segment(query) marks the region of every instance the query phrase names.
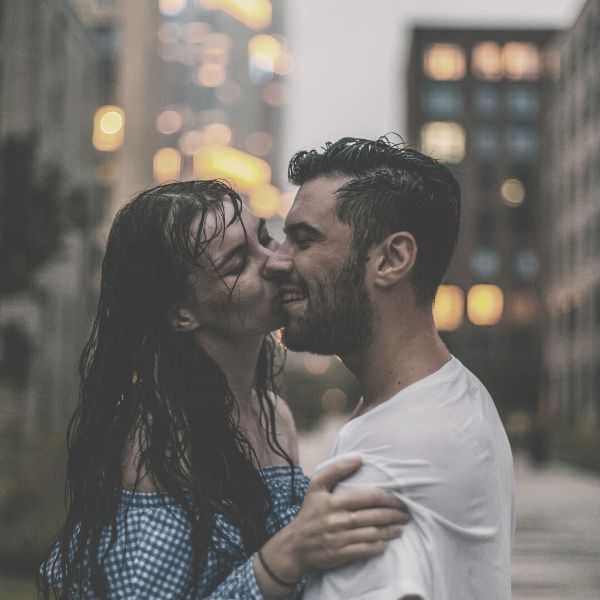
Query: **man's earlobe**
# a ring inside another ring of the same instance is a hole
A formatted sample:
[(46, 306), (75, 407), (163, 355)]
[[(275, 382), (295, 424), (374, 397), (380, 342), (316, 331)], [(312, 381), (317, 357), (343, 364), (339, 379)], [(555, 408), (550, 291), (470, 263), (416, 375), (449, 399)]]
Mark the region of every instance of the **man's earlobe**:
[(198, 328), (200, 324), (189, 308), (183, 307), (174, 308), (169, 309), (168, 316), (169, 324), (172, 330), (179, 332), (187, 332), (192, 331)]
[(412, 270), (416, 261), (417, 251), (417, 245), (414, 236), (408, 232), (395, 232), (386, 238), (377, 248), (375, 266), (376, 264), (375, 283), (383, 287), (387, 287), (392, 285), (405, 278)]

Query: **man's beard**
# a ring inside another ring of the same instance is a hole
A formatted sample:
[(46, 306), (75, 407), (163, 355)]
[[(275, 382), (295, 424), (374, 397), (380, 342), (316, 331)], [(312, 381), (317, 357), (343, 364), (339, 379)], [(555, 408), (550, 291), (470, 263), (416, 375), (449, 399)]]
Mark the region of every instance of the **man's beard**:
[(308, 300), (306, 312), (303, 316), (289, 320), (283, 330), (283, 342), (292, 351), (305, 351), (317, 354), (347, 356), (368, 344), (372, 336), (373, 309), (364, 284), (365, 262), (351, 256), (340, 273), (336, 276), (327, 278), (316, 290)]

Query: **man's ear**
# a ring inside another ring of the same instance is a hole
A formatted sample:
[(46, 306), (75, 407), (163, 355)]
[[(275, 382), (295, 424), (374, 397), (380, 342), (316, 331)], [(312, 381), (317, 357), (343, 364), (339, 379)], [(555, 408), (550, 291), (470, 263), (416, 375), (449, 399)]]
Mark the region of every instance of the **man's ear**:
[(408, 232), (395, 232), (389, 236), (378, 245), (374, 249), (371, 254), (374, 266), (373, 281), (376, 285), (383, 287), (388, 287), (407, 277), (410, 273), (415, 265), (417, 254), (417, 244), (413, 235)]
[(168, 312), (168, 319), (170, 327), (177, 332), (189, 332), (196, 329), (201, 325), (191, 309), (187, 307), (171, 307)]

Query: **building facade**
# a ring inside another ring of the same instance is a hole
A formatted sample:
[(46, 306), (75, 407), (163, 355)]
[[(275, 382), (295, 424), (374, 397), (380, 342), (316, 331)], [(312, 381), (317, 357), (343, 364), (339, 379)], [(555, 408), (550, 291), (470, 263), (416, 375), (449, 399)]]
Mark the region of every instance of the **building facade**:
[[(9, 139), (31, 140), (35, 159), (34, 173), (41, 174), (52, 167), (60, 176), (60, 196), (76, 198), (78, 212), (84, 216), (102, 210), (104, 190), (96, 185), (96, 154), (91, 143), (93, 115), (101, 100), (102, 79), (100, 75), (102, 62), (94, 28), (89, 21), (97, 8), (92, 0), (73, 2), (66, 0), (6, 0), (0, 6), (0, 144)], [(16, 429), (61, 425), (72, 412), (78, 388), (77, 364), (91, 317), (91, 271), (97, 255), (95, 233), (87, 220), (64, 234), (60, 249), (40, 270), (29, 288), (0, 298), (0, 318), (2, 361), (11, 363), (14, 347), (10, 342), (17, 335), (21, 347), (29, 345), (29, 356), (23, 356), (26, 380), (15, 386), (4, 380), (1, 385), (2, 425)]]
[(600, 0), (588, 0), (574, 25), (558, 39), (554, 47), (559, 57), (559, 66), (547, 120), (546, 155), (544, 174), (544, 193), (548, 216), (545, 232), (549, 241), (548, 256), (548, 283), (546, 297), (549, 319), (544, 331), (546, 390), (546, 411), (580, 434), (600, 430), (600, 73), (598, 69), (600, 58)]
[(181, 179), (221, 177), (230, 180), (250, 202), (255, 211), (268, 218), (276, 216), (283, 200), (278, 189), (280, 173), (279, 150), (280, 111), (285, 99), (285, 75), (294, 67), (282, 37), (282, 1), (257, 0), (250, 3), (217, 0), (162, 0), (157, 3), (140, 3), (133, 0), (125, 0), (119, 5), (120, 57), (116, 101), (124, 112), (125, 130), (123, 145), (115, 154), (113, 209), (117, 208), (135, 193), (157, 183)]
[(541, 367), (540, 331), (544, 325), (543, 300), (541, 291), (543, 250), (548, 238), (540, 225), (545, 203), (540, 187), (543, 118), (549, 90), (551, 57), (547, 47), (556, 34), (552, 31), (522, 30), (416, 28), (413, 32), (408, 81), (408, 142), (448, 164), (458, 178), (463, 193), (460, 242), (435, 306), (436, 322), (451, 351), (479, 376), (491, 391), (502, 413), (536, 413), (540, 395)]

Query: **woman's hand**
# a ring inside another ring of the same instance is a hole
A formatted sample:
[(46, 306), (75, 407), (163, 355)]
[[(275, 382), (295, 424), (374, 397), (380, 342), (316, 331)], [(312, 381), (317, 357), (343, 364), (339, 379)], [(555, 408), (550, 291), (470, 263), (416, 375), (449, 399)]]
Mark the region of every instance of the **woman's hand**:
[[(364, 559), (384, 553), (390, 540), (402, 534), (402, 526), (408, 522), (410, 517), (407, 509), (399, 500), (389, 493), (379, 489), (345, 491), (333, 494), (332, 489), (341, 480), (353, 473), (361, 464), (360, 457), (342, 459), (325, 468), (313, 477), (299, 514), (290, 524), (275, 535), (261, 550), (262, 556), (269, 567), (281, 580), (293, 583), (312, 570), (322, 570), (335, 568), (356, 560)], [(257, 559), (255, 566), (260, 583), (267, 574)]]

